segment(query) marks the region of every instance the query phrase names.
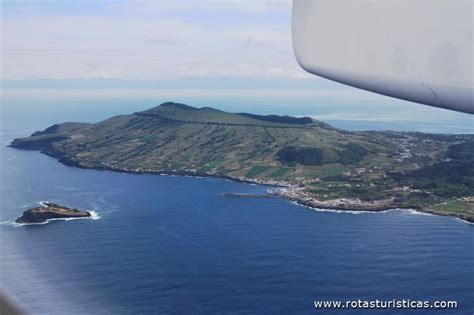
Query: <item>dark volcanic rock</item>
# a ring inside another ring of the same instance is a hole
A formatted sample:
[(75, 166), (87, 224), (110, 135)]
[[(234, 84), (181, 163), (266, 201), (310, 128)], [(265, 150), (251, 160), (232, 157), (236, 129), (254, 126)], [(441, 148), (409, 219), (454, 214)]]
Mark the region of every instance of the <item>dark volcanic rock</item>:
[(54, 219), (79, 218), (91, 217), (91, 212), (74, 209), (72, 209), (52, 203), (44, 203), (44, 205), (40, 207), (32, 208), (27, 210), (19, 217), (15, 221), (16, 223), (31, 224), (45, 223), (47, 220)]

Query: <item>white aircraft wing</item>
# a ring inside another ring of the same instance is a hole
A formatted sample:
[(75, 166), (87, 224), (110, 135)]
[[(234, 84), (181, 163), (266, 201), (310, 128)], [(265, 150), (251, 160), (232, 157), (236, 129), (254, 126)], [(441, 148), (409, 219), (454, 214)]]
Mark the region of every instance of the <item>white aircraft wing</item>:
[(296, 57), (302, 68), (309, 72), (328, 79), (385, 95), (429, 105), (474, 114), (473, 59), (473, 50), (474, 0), (352, 0), (293, 0), (292, 28), (293, 44)]

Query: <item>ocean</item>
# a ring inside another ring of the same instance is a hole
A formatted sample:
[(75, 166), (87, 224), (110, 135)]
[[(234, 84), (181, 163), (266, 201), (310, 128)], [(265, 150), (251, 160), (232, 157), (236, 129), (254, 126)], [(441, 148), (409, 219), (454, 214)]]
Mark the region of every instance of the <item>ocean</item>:
[[(222, 197), (223, 192), (262, 193), (268, 188), (221, 179), (128, 174), (72, 168), (38, 152), (17, 150), (6, 146), (13, 138), (25, 136), (61, 121), (97, 121), (113, 115), (144, 109), (148, 104), (114, 107), (110, 103), (97, 101), (65, 106), (43, 102), (2, 104), (0, 215), (0, 287), (24, 309), (33, 314), (276, 314), (334, 314), (335, 310), (315, 310), (313, 300), (455, 300), (458, 304), (457, 309), (447, 311), (419, 310), (370, 310), (374, 314), (471, 314), (474, 310), (474, 226), (453, 218), (429, 215), (404, 210), (395, 210), (382, 213), (341, 213), (311, 210), (280, 199), (243, 199)], [(26, 209), (37, 205), (41, 200), (97, 212), (96, 220), (56, 221), (40, 226), (17, 226), (11, 222)], [(349, 314), (360, 314), (361, 310), (344, 310)], [(360, 124), (353, 129), (365, 129)]]

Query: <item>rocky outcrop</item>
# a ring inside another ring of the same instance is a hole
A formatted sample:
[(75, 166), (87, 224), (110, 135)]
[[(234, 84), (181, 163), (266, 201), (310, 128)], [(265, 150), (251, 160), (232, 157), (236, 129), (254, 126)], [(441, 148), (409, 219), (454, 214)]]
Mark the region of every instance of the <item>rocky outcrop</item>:
[(15, 221), (16, 223), (27, 224), (36, 224), (45, 223), (52, 219), (84, 218), (91, 217), (91, 213), (87, 211), (72, 209), (53, 203), (43, 203), (41, 207), (32, 208), (27, 210), (19, 217)]

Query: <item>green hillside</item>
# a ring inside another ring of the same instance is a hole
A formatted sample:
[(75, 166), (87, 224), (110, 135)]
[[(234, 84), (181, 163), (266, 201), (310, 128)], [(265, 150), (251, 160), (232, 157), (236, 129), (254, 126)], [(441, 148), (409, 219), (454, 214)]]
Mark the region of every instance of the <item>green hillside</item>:
[[(472, 204), (470, 200), (474, 186), (474, 177), (470, 172), (462, 171), (460, 164), (473, 168), (468, 154), (460, 154), (471, 150), (474, 139), (473, 135), (434, 135), (418, 133), (383, 132), (347, 132), (312, 119), (272, 115), (234, 114), (207, 107), (197, 108), (182, 104), (169, 102), (145, 111), (116, 117), (94, 124), (66, 123), (55, 125), (29, 137), (13, 140), (11, 147), (40, 150), (59, 159), (64, 163), (81, 167), (137, 172), (165, 172), (169, 173), (224, 176), (239, 179), (293, 185), (285, 197), (300, 201), (305, 198), (325, 203), (329, 207), (338, 207), (381, 208), (400, 206), (442, 212), (451, 201), (465, 205), (465, 211), (461, 211), (463, 216), (473, 217)], [(451, 165), (455, 167), (457, 181), (444, 180), (443, 174), (447, 175)]]

